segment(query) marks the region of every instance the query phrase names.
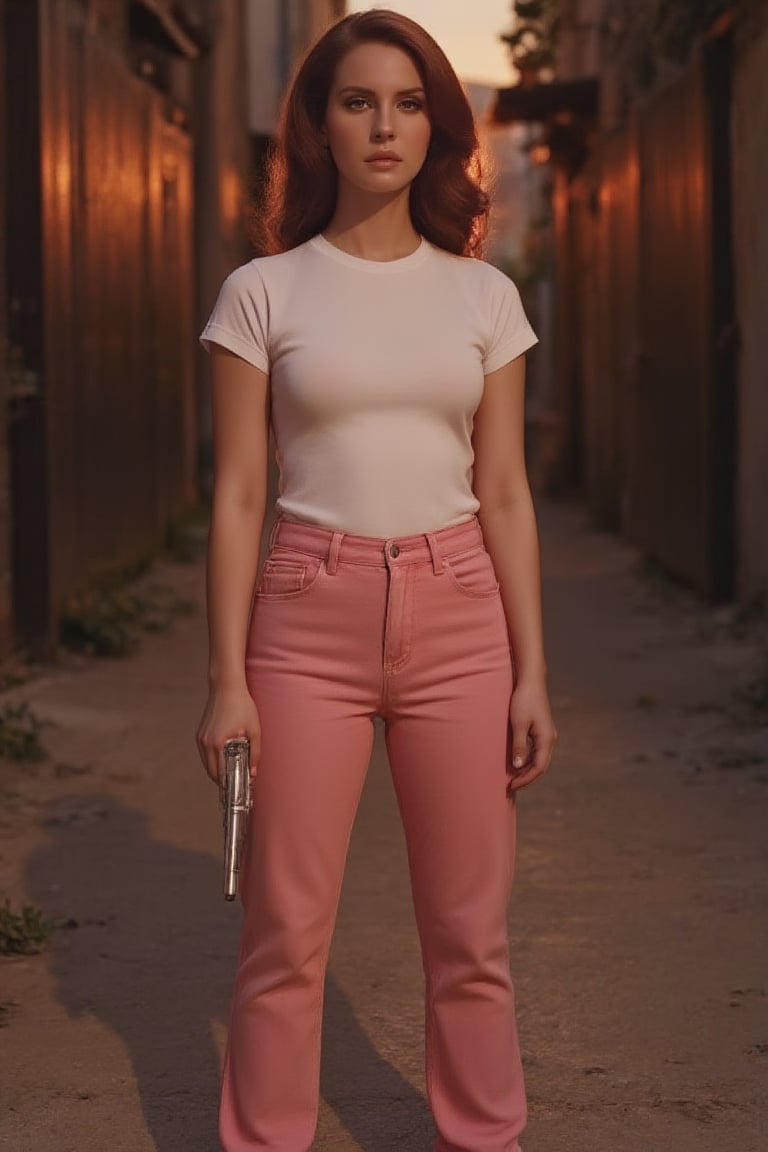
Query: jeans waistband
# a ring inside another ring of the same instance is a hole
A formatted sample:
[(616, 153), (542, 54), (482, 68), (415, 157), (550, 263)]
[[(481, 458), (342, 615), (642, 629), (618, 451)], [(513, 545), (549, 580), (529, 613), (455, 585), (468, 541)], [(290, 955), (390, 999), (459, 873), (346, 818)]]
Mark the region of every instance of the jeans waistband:
[(327, 563), (327, 571), (333, 574), (339, 561), (378, 567), (388, 567), (393, 561), (398, 565), (423, 562), (431, 559), (436, 573), (443, 571), (443, 558), (485, 544), (477, 516), (463, 522), (432, 532), (386, 538), (357, 535), (283, 517), (276, 517), (271, 531), (268, 544), (269, 548), (278, 545), (323, 558)]

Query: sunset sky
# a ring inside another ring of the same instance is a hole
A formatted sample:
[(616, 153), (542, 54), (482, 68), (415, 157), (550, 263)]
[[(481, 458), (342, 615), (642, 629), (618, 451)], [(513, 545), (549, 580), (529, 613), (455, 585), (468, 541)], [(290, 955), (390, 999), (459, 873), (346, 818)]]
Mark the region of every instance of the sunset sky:
[(445, 51), (462, 80), (483, 82), (503, 86), (512, 83), (512, 74), (505, 46), (498, 39), (498, 34), (511, 26), (512, 0), (377, 0), (349, 0), (348, 11), (363, 11), (373, 7), (385, 7), (399, 11), (422, 24), (439, 43)]

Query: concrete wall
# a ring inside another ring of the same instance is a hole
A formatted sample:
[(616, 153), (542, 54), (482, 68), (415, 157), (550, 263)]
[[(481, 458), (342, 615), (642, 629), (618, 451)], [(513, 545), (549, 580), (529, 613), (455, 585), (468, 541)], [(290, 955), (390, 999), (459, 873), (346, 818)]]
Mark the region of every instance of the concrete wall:
[(768, 151), (765, 146), (768, 139), (768, 3), (763, 6), (737, 30), (733, 102), (733, 176), (737, 318), (741, 343), (739, 391), (739, 461), (737, 482), (738, 538), (740, 558), (738, 580), (740, 597), (748, 599), (761, 593), (768, 594), (768, 521), (766, 517), (766, 495), (768, 491), (768, 209)]

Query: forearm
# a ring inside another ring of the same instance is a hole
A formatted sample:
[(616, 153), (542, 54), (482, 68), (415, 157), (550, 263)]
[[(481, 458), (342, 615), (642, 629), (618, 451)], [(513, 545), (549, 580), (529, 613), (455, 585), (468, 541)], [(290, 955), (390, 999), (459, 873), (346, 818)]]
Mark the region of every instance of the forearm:
[(255, 582), (258, 569), (260, 542), (266, 506), (266, 493), (250, 500), (238, 499), (221, 493), (214, 496), (208, 547), (207, 580), (207, 601), (209, 644), (209, 680), (212, 687), (239, 686), (245, 683), (245, 650)]
[(498, 577), (515, 671), (515, 682), (546, 679), (543, 633), (539, 544), (534, 508), (528, 488), (511, 502), (478, 513), (485, 541)]

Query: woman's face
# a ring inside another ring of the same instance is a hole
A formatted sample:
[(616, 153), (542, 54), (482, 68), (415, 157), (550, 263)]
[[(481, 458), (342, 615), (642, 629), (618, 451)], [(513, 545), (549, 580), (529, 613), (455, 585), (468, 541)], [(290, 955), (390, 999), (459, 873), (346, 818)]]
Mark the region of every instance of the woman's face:
[[(337, 67), (328, 102), (324, 127), (325, 137), (342, 181), (364, 192), (387, 194), (397, 193), (410, 184), (424, 163), (430, 139), (430, 124), (426, 107), (426, 97), (418, 70), (409, 55), (397, 47), (372, 42), (356, 46), (344, 56)], [(381, 152), (391, 154), (389, 159), (376, 159)]]

